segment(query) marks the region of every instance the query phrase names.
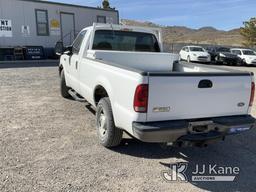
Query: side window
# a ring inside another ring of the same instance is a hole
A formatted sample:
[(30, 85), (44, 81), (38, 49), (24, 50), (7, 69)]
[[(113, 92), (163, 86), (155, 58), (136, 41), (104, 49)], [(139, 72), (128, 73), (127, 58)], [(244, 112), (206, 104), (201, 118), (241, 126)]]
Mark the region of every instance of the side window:
[(87, 31), (83, 31), (81, 32), (80, 32), (73, 43), (72, 50), (73, 54), (78, 54), (80, 50), (82, 42)]
[(37, 34), (39, 36), (49, 36), (49, 32), (48, 19), (48, 14), (47, 10), (43, 10), (37, 9), (35, 11), (36, 20), (36, 24)]
[(233, 53), (237, 55), (241, 55), (241, 51), (239, 50), (232, 50), (232, 54)]
[(106, 23), (106, 16), (97, 16), (97, 23)]

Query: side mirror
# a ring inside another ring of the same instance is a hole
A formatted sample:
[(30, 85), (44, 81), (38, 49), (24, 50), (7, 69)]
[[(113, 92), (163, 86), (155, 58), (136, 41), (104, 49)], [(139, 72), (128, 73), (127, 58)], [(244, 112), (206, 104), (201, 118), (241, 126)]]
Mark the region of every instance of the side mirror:
[(64, 54), (70, 55), (69, 56), (73, 54), (73, 46), (68, 46), (64, 48)]
[(55, 51), (56, 55), (60, 56), (61, 55), (64, 53), (64, 46), (62, 41), (58, 41), (55, 46)]

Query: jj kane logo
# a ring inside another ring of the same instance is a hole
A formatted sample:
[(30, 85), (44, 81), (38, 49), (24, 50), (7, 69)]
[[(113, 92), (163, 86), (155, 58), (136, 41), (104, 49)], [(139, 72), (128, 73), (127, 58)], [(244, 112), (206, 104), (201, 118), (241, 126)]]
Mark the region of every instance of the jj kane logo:
[(162, 171), (162, 175), (164, 179), (165, 180), (169, 182), (179, 182), (198, 181), (196, 182), (205, 181), (234, 181), (237, 175), (239, 175), (240, 170), (239, 167), (223, 166), (218, 166), (217, 164), (211, 165), (212, 164), (207, 165), (205, 164), (201, 165), (197, 164), (190, 170), (191, 169), (188, 169), (189, 164), (185, 162), (183, 163), (171, 164), (169, 170)]

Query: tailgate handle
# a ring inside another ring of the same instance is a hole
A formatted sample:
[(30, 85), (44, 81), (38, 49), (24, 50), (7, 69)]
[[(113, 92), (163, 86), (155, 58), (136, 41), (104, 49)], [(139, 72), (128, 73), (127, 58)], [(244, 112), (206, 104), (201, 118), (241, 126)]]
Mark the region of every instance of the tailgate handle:
[(211, 80), (201, 80), (199, 83), (198, 88), (212, 88), (213, 86), (213, 84)]

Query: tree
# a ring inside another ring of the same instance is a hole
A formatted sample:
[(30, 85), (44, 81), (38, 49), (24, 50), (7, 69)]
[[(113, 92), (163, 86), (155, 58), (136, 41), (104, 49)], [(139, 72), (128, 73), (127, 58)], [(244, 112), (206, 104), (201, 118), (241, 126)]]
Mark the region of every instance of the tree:
[(243, 22), (244, 26), (240, 28), (240, 34), (243, 36), (244, 40), (243, 44), (244, 46), (252, 48), (256, 46), (256, 18), (254, 18), (256, 17), (252, 18), (248, 21)]
[(103, 0), (102, 4), (104, 9), (110, 9), (110, 4), (108, 0)]

